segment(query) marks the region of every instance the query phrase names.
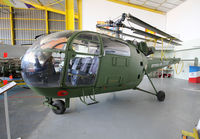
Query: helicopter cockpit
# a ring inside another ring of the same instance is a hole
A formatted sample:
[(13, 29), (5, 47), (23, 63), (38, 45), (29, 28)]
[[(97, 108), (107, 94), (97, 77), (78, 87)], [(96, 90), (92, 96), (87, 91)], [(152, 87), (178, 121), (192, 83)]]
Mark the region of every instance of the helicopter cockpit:
[(100, 44), (100, 43), (99, 39), (96, 34), (88, 33), (81, 33), (83, 34), (79, 34), (76, 38), (73, 39), (72, 44), (72, 48), (76, 55), (70, 59), (68, 71), (67, 85), (70, 86), (86, 85), (90, 85), (94, 84), (96, 77), (99, 65)]
[(31, 86), (43, 87), (46, 86), (54, 87), (59, 86), (61, 72), (64, 65), (65, 52), (67, 45), (67, 41), (69, 37), (74, 33), (70, 31), (66, 32), (65, 30), (65, 32), (55, 33), (48, 35), (39, 39), (34, 43), (32, 47), (28, 49), (23, 58), (21, 68), (22, 66), (22, 75), (27, 84)]
[[(65, 31), (63, 32), (53, 33), (39, 39), (34, 43), (32, 47), (28, 49), (22, 60), (22, 65), (21, 63), (22, 71), (22, 76), (25, 81), (29, 86), (38, 87), (59, 87), (61, 82), (62, 73), (63, 69), (68, 67), (65, 82), (67, 86), (89, 85), (93, 85), (96, 77), (99, 64), (99, 58), (98, 56), (100, 52), (100, 43), (97, 36), (90, 34), (85, 34), (83, 33), (78, 35), (77, 37), (73, 38), (71, 48), (75, 55), (66, 60), (67, 56), (66, 55), (67, 42), (74, 33), (73, 31)], [(68, 65), (64, 67), (66, 61)]]

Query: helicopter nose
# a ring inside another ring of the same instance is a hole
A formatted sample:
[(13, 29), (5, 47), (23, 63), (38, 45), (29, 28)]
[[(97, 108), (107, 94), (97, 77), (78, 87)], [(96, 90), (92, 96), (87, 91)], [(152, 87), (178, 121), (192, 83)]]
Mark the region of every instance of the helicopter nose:
[(28, 51), (24, 56), (21, 63), (22, 75), (23, 78), (27, 85), (35, 87), (58, 87), (60, 84), (60, 74), (62, 70), (62, 66), (64, 65), (64, 55), (62, 55), (62, 54), (49, 51), (41, 51), (35, 50), (37, 51)]
[(39, 76), (37, 71), (38, 67), (36, 60), (37, 59), (34, 52), (27, 52), (22, 59), (21, 66), (22, 72), (22, 76), (24, 80), (27, 84), (27, 85), (34, 86), (34, 82), (36, 82), (38, 77)]
[(44, 85), (44, 83), (48, 84), (48, 76), (50, 76), (50, 74), (53, 74), (53, 65), (51, 55), (49, 55), (49, 52), (30, 51), (29, 51), (24, 55), (24, 56), (21, 63), (22, 75), (22, 76), (26, 83), (30, 86), (34, 86), (39, 87)]

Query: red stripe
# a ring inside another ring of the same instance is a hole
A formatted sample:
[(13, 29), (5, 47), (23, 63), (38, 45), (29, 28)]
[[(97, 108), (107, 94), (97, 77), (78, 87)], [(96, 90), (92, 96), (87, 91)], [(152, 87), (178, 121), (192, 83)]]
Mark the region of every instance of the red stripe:
[(200, 77), (196, 77), (198, 78), (189, 78), (189, 82), (192, 83), (200, 83)]

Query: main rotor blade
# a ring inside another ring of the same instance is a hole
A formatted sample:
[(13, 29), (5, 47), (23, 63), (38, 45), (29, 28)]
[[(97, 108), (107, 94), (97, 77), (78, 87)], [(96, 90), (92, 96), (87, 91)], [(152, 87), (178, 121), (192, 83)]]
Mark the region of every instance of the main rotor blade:
[[(145, 36), (156, 39), (157, 40), (158, 40), (156, 43), (161, 44), (163, 43), (159, 42), (158, 41), (162, 41), (161, 38), (163, 39), (163, 42), (168, 43), (175, 45), (182, 45), (171, 40), (169, 40), (165, 38), (160, 37), (146, 32), (136, 29), (134, 29), (134, 33), (138, 34), (139, 35)], [(155, 42), (155, 41), (142, 38), (137, 36), (131, 35), (124, 33), (120, 32), (122, 31), (117, 31), (109, 29), (103, 27), (97, 26), (97, 28), (107, 31), (108, 31), (121, 34), (122, 35), (135, 38), (142, 40), (148, 41)]]
[[(155, 42), (155, 41), (143, 38), (137, 36), (131, 35), (124, 33), (123, 33), (120, 31), (119, 33), (122, 35), (129, 37), (130, 37), (142, 40), (147, 41)], [(103, 27), (97, 26), (97, 28), (107, 31), (108, 31), (112, 32), (117, 33), (117, 31), (109, 29)], [(161, 44), (160, 42), (156, 42), (156, 43)]]
[[(131, 35), (124, 33), (120, 33), (123, 35), (128, 37), (132, 37), (138, 39), (146, 41), (154, 42), (155, 44), (155, 41), (153, 40), (142, 38), (137, 36)], [(161, 44), (161, 43), (157, 41), (156, 43)]]
[(171, 40), (164, 38), (161, 37), (153, 34), (151, 34), (147, 32), (137, 29), (134, 28), (133, 30), (134, 32), (135, 33), (139, 35), (145, 36), (148, 37), (161, 41), (163, 40), (163, 42), (169, 43), (174, 45), (178, 45), (176, 46), (180, 45), (182, 45)]
[(127, 16), (129, 17), (128, 21), (129, 21), (140, 26), (148, 29), (159, 34), (168, 38), (168, 39), (175, 40), (181, 42), (182, 42), (182, 41), (175, 37), (160, 30), (155, 27), (151, 26), (151, 25), (137, 18), (130, 14)]

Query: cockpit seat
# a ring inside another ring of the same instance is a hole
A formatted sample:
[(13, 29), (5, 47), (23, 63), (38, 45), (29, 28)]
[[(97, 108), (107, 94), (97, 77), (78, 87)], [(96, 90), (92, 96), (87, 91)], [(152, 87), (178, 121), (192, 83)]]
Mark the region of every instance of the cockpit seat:
[(81, 57), (80, 59), (79, 57), (75, 59), (71, 69), (73, 70), (71, 71), (73, 75), (74, 74), (78, 74), (78, 66), (80, 65)]
[(92, 61), (92, 58), (90, 57), (86, 57), (88, 58), (83, 58), (81, 62), (82, 64), (81, 68), (80, 69), (80, 74), (85, 75), (83, 74), (87, 74), (88, 69)]
[(71, 73), (72, 73), (71, 82), (73, 86), (76, 86), (77, 85), (78, 75), (79, 72), (78, 67), (80, 64), (81, 58), (77, 57), (74, 61), (74, 64), (73, 62)]
[(92, 63), (89, 70), (89, 74), (97, 74), (98, 67), (99, 63), (99, 58), (96, 56), (95, 56), (92, 61)]

